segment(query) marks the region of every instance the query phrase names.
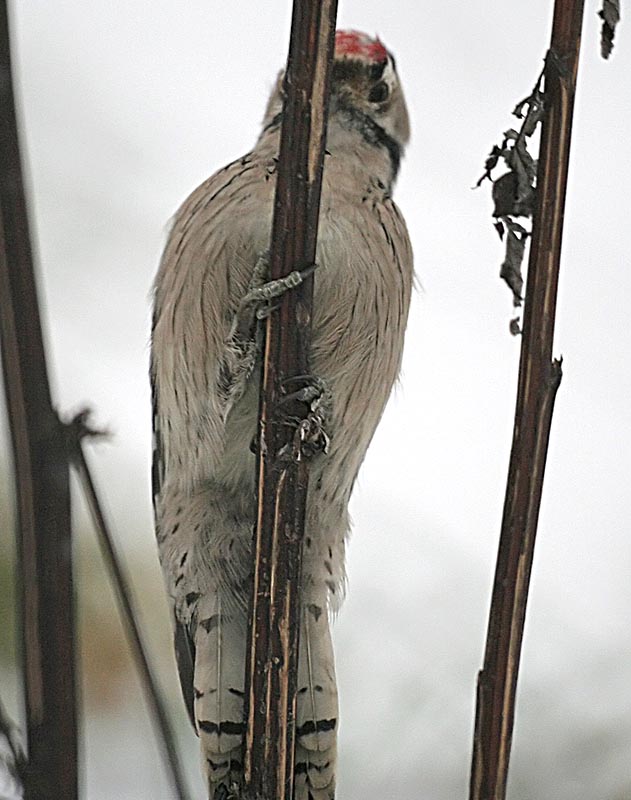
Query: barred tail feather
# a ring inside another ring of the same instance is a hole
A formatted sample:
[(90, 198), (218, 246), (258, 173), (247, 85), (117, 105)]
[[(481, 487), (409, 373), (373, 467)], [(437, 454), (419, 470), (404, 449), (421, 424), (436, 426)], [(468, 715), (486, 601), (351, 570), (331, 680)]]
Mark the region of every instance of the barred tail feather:
[(227, 789), (240, 782), (242, 770), (242, 748), (245, 729), (243, 714), (245, 647), (245, 621), (223, 611), (221, 598), (216, 592), (201, 600), (198, 609), (195, 642), (194, 701), (196, 728), (201, 740), (202, 760), (209, 787), (209, 797), (214, 799), (216, 790), (223, 786)]
[(326, 606), (311, 604), (303, 607), (301, 623), (296, 721), (295, 800), (333, 800), (335, 788), (335, 776), (338, 705), (333, 651)]

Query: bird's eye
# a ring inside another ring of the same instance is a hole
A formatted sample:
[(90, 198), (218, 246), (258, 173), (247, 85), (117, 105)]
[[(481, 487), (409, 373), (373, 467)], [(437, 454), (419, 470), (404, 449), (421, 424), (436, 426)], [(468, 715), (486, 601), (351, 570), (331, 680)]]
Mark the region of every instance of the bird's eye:
[(388, 98), (389, 94), (389, 87), (385, 82), (381, 81), (374, 86), (371, 90), (368, 98), (370, 102), (375, 103), (382, 103)]

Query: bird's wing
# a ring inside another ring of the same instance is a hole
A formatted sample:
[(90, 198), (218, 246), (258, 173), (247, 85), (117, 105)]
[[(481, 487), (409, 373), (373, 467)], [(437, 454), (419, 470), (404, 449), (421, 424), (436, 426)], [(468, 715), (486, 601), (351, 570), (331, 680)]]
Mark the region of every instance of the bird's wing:
[[(178, 576), (190, 547), (190, 531), (177, 529), (177, 494), (188, 493), (202, 480), (210, 476), (222, 453), (225, 416), (219, 382), (222, 355), (236, 308), (245, 291), (259, 253), (269, 246), (273, 165), (253, 152), (229, 165), (204, 182), (186, 200), (176, 214), (156, 278), (152, 328), (151, 373), (153, 432), (152, 486), (157, 535), (169, 594), (175, 599)], [(176, 614), (174, 643), (183, 695), (194, 725), (195, 628)]]
[(156, 280), (152, 338), (152, 357), (151, 374), (154, 416), (154, 498), (160, 494), (165, 483), (189, 489), (211, 474), (221, 452), (224, 418), (219, 381), (220, 361), (236, 308), (245, 291), (258, 256), (269, 244), (273, 187), (269, 184), (270, 168), (266, 160), (252, 152), (216, 173), (193, 192), (177, 212), (164, 252)]

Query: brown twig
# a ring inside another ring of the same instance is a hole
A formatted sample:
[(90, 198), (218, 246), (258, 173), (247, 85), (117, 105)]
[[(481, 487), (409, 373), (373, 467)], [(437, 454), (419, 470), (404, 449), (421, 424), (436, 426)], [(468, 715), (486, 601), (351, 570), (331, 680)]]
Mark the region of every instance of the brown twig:
[(87, 424), (88, 412), (80, 412), (66, 428), (69, 454), (79, 478), (92, 518), (103, 558), (115, 592), (122, 622), (126, 633), (133, 660), (136, 665), (149, 709), (165, 758), (175, 800), (186, 800), (190, 797), (186, 785), (167, 711), (146, 651), (134, 607), (130, 585), (116, 551), (112, 535), (106, 520), (84, 452), (82, 442), (85, 437), (102, 436), (102, 432), (91, 429)]
[(54, 797), (77, 798), (77, 720), (74, 654), (74, 616), (71, 545), (69, 474), (63, 430), (52, 405), (41, 329), (20, 158), (19, 144), (12, 84), (7, 3), (0, 3), (0, 328), (5, 391), (13, 446), (18, 515), (17, 543), (27, 735), (29, 761), (25, 773), (25, 800), (48, 800)]
[(528, 272), (515, 421), (500, 541), (488, 627), (483, 669), (478, 675), (476, 715), (469, 800), (502, 800), (505, 796), (513, 726), (516, 689), (528, 591), (554, 401), (561, 378), (561, 361), (551, 361), (572, 120), (584, 0), (557, 0), (555, 4), (552, 37), (545, 70), (544, 116), (537, 179), (536, 204)]
[[(254, 544), (254, 574), (246, 673), (246, 734), (244, 764), (246, 797), (259, 800), (289, 800), (292, 794), (293, 778), (294, 730), (301, 558), (308, 476), (307, 461), (295, 445), (295, 433), (280, 421), (279, 404), (283, 383), (289, 378), (308, 374), (313, 283), (310, 277), (296, 290), (286, 293), (278, 310), (267, 321), (261, 402), (258, 473), (258, 513)], [(271, 278), (278, 278), (313, 264), (315, 257), (331, 62), (333, 54), (337, 0), (295, 0), (288, 60), (285, 78), (285, 96), (271, 244)]]

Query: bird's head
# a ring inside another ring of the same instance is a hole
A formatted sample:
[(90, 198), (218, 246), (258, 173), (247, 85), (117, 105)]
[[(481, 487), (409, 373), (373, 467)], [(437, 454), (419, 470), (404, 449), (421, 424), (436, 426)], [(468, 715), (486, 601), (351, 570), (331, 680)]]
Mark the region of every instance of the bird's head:
[[(395, 175), (400, 156), (409, 138), (409, 119), (406, 105), (396, 69), (395, 60), (379, 39), (354, 30), (336, 31), (329, 115), (331, 119), (337, 118), (343, 126), (356, 129), (375, 145), (383, 145), (390, 151)], [(264, 130), (279, 126), (283, 102), (283, 73), (281, 72), (268, 104), (264, 122)]]
[(379, 39), (354, 30), (336, 32), (331, 95), (331, 114), (341, 111), (352, 115), (364, 115), (384, 130), (387, 135), (393, 139), (400, 148), (404, 147), (409, 138), (409, 119), (406, 105), (396, 69), (395, 60)]

